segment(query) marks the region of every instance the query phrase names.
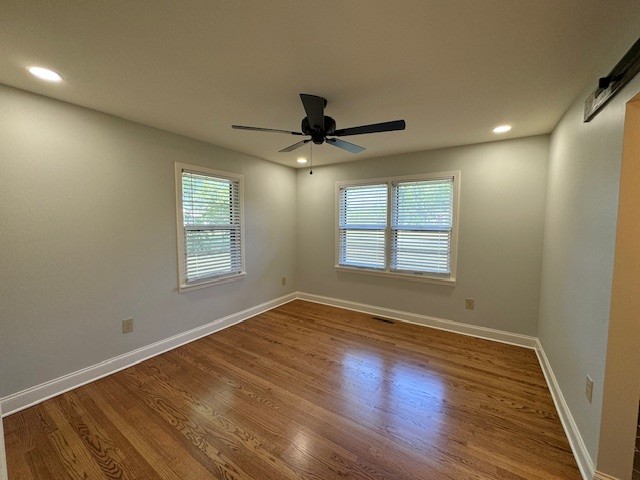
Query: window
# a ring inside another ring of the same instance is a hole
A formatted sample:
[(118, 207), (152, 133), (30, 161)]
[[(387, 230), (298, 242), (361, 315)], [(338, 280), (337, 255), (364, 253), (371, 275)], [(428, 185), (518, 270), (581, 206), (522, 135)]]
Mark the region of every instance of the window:
[(368, 273), (397, 276), (405, 278), (450, 284), (455, 282), (457, 230), (457, 209), (460, 172), (391, 178), (360, 182), (338, 182), (337, 268)]
[(385, 268), (385, 234), (387, 222), (387, 184), (382, 184), (371, 185), (353, 186), (340, 189), (340, 228), (339, 232), (340, 264), (345, 265), (372, 268)]
[(244, 274), (244, 255), (242, 201), (242, 176), (203, 168), (176, 163), (179, 288), (182, 291), (236, 279)]

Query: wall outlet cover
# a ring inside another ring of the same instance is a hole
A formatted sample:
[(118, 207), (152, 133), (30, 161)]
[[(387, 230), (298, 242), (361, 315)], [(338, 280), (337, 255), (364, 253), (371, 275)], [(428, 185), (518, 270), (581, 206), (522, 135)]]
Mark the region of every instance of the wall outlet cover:
[(124, 333), (128, 333), (133, 331), (133, 318), (129, 318), (122, 321), (122, 332)]
[(585, 391), (585, 395), (587, 399), (590, 403), (592, 402), (593, 390), (593, 381), (590, 377), (589, 375), (586, 376)]

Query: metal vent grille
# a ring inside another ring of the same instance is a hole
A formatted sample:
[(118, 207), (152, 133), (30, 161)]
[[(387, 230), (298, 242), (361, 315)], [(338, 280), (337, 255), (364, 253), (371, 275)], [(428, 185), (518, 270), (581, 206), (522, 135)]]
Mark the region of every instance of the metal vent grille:
[(389, 324), (395, 324), (395, 321), (385, 318), (377, 316), (372, 316), (371, 318), (377, 321), (378, 321)]

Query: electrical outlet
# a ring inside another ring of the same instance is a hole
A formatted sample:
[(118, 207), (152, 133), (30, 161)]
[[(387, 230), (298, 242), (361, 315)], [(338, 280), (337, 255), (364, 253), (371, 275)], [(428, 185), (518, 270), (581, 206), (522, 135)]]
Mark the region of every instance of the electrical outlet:
[(475, 302), (473, 298), (466, 298), (465, 301), (465, 305), (466, 309), (468, 309), (473, 310), (475, 306)]
[(586, 378), (585, 391), (585, 395), (587, 399), (590, 403), (592, 402), (593, 388), (593, 380), (587, 374)]
[(122, 333), (128, 333), (133, 331), (133, 318), (129, 318), (122, 321)]
[(281, 285), (284, 286), (286, 285), (286, 276), (282, 276), (281, 279)]

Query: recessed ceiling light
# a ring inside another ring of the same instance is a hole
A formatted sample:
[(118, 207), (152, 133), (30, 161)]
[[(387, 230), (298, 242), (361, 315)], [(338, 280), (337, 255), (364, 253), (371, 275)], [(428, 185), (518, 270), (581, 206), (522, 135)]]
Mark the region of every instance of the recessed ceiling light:
[(512, 129), (511, 125), (502, 125), (495, 127), (493, 130), (494, 133), (504, 133), (509, 131)]
[(51, 82), (60, 82), (62, 79), (61, 75), (51, 70), (42, 67), (32, 66), (28, 67), (28, 71), (33, 75), (43, 80)]
[(303, 157), (301, 157), (297, 159), (297, 161), (299, 164), (303, 164), (307, 163), (307, 159)]

